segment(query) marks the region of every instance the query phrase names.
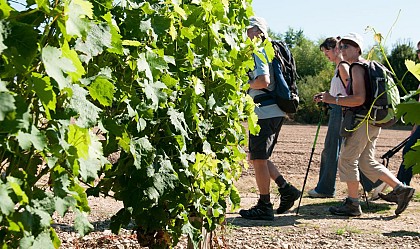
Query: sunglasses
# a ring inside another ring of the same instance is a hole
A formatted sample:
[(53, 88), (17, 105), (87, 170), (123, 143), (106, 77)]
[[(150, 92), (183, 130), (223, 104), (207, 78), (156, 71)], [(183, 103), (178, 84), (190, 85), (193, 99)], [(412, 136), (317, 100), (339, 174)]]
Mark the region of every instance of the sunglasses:
[(352, 45), (346, 44), (341, 45), (339, 46), (340, 50), (347, 49)]
[(417, 49), (416, 52), (418, 55), (420, 53), (420, 49)]

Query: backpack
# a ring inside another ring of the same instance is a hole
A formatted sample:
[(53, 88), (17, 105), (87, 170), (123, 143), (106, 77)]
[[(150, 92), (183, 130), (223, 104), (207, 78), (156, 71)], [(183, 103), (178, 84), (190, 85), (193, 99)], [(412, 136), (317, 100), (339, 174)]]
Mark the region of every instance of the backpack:
[(287, 113), (296, 113), (297, 111), (299, 101), (298, 92), (296, 81), (298, 77), (296, 70), (295, 61), (291, 52), (285, 43), (273, 40), (271, 41), (275, 54), (271, 65), (272, 65), (275, 82), (275, 87), (273, 91), (269, 91), (268, 89), (259, 89), (266, 93), (255, 96), (254, 101), (256, 103), (260, 103), (262, 106), (276, 103), (279, 107), (281, 109)]
[(374, 61), (370, 61), (366, 63), (357, 62), (352, 64), (351, 68), (355, 63), (363, 66), (368, 74), (369, 82), (366, 89), (367, 99), (362, 107), (354, 108), (356, 115), (356, 119), (361, 120), (365, 119), (371, 109), (369, 117), (367, 117), (369, 123), (376, 126), (383, 127), (387, 127), (391, 126), (397, 122), (396, 113), (396, 108), (400, 101), (400, 96), (397, 85), (394, 82), (392, 74), (385, 66), (378, 62)]

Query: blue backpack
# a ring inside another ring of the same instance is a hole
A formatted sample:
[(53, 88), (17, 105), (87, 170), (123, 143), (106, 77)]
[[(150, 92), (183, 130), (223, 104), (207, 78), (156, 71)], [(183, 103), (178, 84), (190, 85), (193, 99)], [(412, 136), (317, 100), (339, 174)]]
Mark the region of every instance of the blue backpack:
[(275, 82), (275, 88), (272, 92), (267, 89), (259, 89), (266, 93), (255, 96), (254, 102), (263, 106), (276, 103), (285, 113), (296, 113), (298, 108), (299, 101), (298, 92), (296, 81), (298, 77), (296, 70), (295, 61), (291, 52), (285, 43), (281, 41), (274, 41), (273, 39), (272, 44), (275, 54), (272, 63), (271, 63), (273, 70)]

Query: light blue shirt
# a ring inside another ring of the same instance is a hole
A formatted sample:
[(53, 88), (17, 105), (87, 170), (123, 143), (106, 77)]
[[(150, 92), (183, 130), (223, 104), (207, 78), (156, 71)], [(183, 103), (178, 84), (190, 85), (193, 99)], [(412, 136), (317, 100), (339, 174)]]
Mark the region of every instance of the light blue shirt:
[[(252, 74), (252, 78), (254, 79), (261, 75), (270, 75), (270, 83), (267, 89), (271, 91), (275, 88), (275, 83), (273, 74), (273, 70), (270, 62), (269, 61), (264, 48), (261, 48), (260, 52), (264, 55), (265, 61), (261, 60), (257, 55), (253, 54), (254, 62), (255, 65)], [(264, 106), (260, 106), (259, 107), (257, 103), (254, 111), (259, 119), (266, 119), (276, 117), (283, 117), (287, 114), (279, 108), (277, 104), (275, 104)], [(267, 94), (260, 90), (250, 88), (249, 95), (253, 98), (258, 95), (263, 94)]]

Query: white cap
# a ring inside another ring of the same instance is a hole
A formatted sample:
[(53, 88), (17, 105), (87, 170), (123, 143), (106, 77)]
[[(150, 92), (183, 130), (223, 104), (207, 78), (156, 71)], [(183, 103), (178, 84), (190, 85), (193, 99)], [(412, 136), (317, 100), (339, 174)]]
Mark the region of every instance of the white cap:
[(357, 33), (352, 32), (348, 34), (341, 37), (341, 40), (349, 40), (354, 42), (358, 45), (361, 50), (362, 54), (363, 52), (363, 40), (362, 36)]
[(268, 26), (266, 21), (264, 18), (255, 16), (251, 16), (249, 20), (249, 24), (247, 27), (247, 29), (249, 29), (255, 26), (256, 26), (259, 28), (266, 38), (268, 38)]

